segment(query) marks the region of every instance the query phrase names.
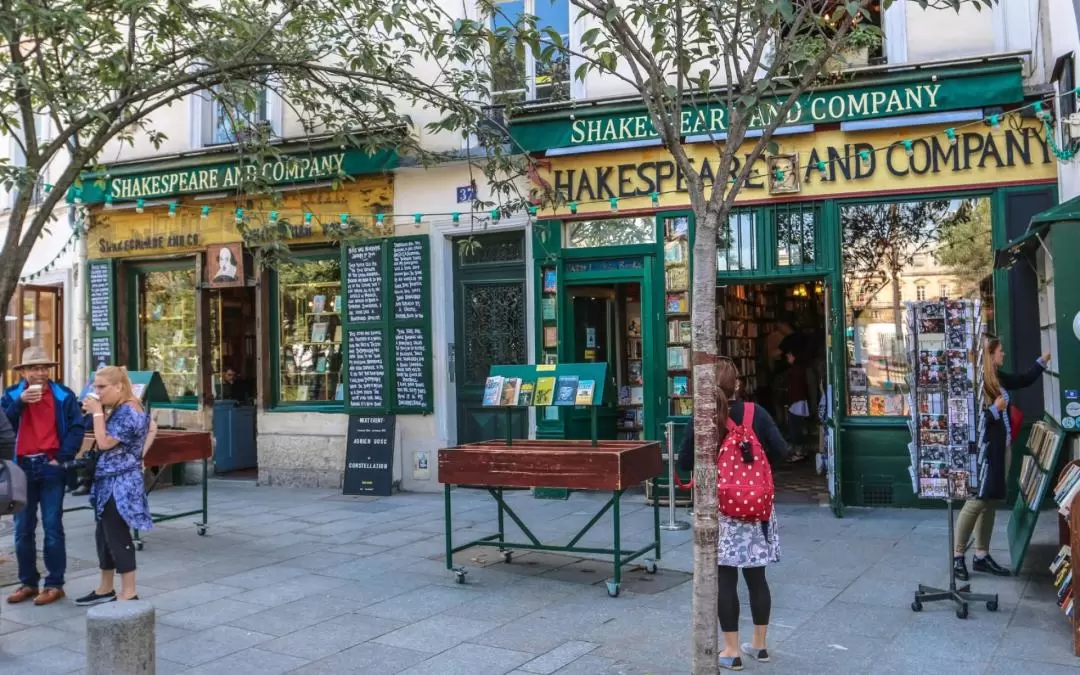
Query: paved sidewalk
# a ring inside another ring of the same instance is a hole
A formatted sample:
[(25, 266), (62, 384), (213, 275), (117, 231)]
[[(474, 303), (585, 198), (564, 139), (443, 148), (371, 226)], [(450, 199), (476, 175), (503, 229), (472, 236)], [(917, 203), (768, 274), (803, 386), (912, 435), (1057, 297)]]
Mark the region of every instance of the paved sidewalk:
[[(633, 572), (621, 597), (609, 599), (602, 582), (610, 567), (524, 552), (507, 568), (492, 549), (464, 555), (470, 570), (466, 585), (458, 585), (443, 565), (443, 503), (441, 495), (405, 494), (377, 500), (350, 498), (324, 491), (257, 487), (232, 481), (211, 483), (210, 533), (200, 538), (190, 519), (162, 524), (146, 536), (146, 549), (139, 554), (139, 591), (157, 607), (158, 672), (241, 675), (372, 673), (604, 675), (689, 672), (690, 533), (663, 533), (664, 555), (656, 578)], [(1055, 605), (1045, 564), (1055, 550), (1056, 526), (1049, 514), (1042, 519), (1028, 566), (1037, 573), (1002, 579), (973, 575), (974, 590), (1000, 593), (1002, 609), (994, 614), (977, 605), (968, 621), (958, 621), (949, 605), (930, 605), (919, 615), (908, 609), (916, 583), (942, 583), (947, 576), (945, 515), (939, 511), (849, 510), (841, 521), (820, 507), (779, 506), (783, 561), (769, 569), (774, 605), (770, 636), (774, 663), (747, 665), (747, 673), (1010, 673), (1023, 669), (1047, 675), (1080, 672), (1066, 620)], [(85, 611), (68, 601), (42, 608), (25, 605), (0, 607), (0, 673), (79, 673), (83, 666)], [(568, 540), (600, 506), (598, 496), (575, 493), (569, 501), (535, 501), (528, 492), (510, 492), (507, 499), (539, 536)], [(82, 511), (65, 517), (69, 556), (89, 565), (68, 578), (68, 596), (82, 595), (97, 583), (91, 514)], [(454, 524), (460, 540), (494, 531), (495, 508), (487, 493), (456, 490)], [(626, 548), (644, 543), (653, 522), (639, 495), (627, 495), (622, 502)], [(154, 511), (185, 510), (198, 501), (197, 489), (183, 487), (153, 494)], [(600, 528), (583, 541), (608, 546), (610, 529)], [(1003, 546), (1007, 518), (1002, 514), (994, 542)], [(1007, 550), (993, 555), (1007, 565)]]

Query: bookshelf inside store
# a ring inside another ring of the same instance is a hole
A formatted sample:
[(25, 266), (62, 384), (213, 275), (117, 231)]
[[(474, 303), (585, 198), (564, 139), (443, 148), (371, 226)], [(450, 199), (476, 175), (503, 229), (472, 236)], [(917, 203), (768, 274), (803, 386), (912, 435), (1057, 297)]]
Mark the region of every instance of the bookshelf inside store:
[(197, 374), (198, 352), (196, 340), (195, 293), (195, 271), (193, 266), (180, 269), (147, 272), (138, 277), (140, 370), (158, 371), (172, 401), (194, 400), (198, 392)]
[(618, 383), (618, 403), (617, 440), (644, 440), (644, 415), (643, 374), (643, 345), (640, 286), (636, 285), (627, 285), (622, 295), (624, 305), (622, 313), (623, 326), (620, 332), (625, 339), (616, 375)]
[(669, 405), (668, 415), (675, 417), (685, 417), (691, 415), (693, 408), (693, 393), (691, 376), (690, 349), (689, 234), (689, 218), (685, 216), (664, 218), (663, 222), (664, 234), (665, 312), (667, 322), (666, 349), (667, 390)]
[(341, 285), (339, 276), (336, 280), (302, 282), (282, 284), (280, 297), (281, 337), (281, 374), (280, 401), (285, 402), (330, 401), (343, 399), (340, 378), (342, 360)]
[[(557, 269), (553, 267), (542, 267), (540, 272), (541, 278), (541, 364), (552, 365), (558, 363), (558, 286)], [(538, 412), (538, 418), (545, 420), (558, 420), (558, 408), (548, 405)]]

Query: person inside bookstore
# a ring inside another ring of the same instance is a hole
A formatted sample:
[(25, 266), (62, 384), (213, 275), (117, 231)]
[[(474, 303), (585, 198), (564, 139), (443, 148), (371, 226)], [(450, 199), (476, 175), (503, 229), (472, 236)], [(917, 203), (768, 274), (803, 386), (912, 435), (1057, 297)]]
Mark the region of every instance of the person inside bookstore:
[(788, 433), (788, 441), (794, 450), (787, 461), (794, 463), (806, 459), (809, 453), (807, 442), (812, 411), (810, 402), (818, 400), (810, 395), (817, 389), (812, 384), (815, 378), (811, 374), (811, 369), (807, 367), (808, 355), (808, 339), (800, 333), (788, 337), (797, 338), (783, 343), (782, 347), (788, 367), (786, 374), (786, 414)]
[(238, 404), (243, 404), (247, 402), (248, 396), (246, 383), (239, 375), (236, 369), (228, 365), (222, 373), (219, 396), (219, 400), (234, 401)]
[[(719, 668), (727, 670), (742, 670), (742, 653), (764, 663), (770, 659), (767, 647), (767, 632), (771, 611), (771, 595), (765, 572), (766, 565), (779, 561), (780, 548), (775, 508), (768, 523), (737, 520), (719, 513), (718, 562), (718, 589), (717, 608), (724, 644), (718, 658)], [(729, 358), (721, 357), (717, 364), (718, 423), (719, 427), (718, 449), (725, 436), (727, 419), (741, 426), (747, 414), (752, 415), (751, 427), (771, 463), (782, 460), (787, 453), (788, 447), (774, 420), (762, 406), (736, 398), (740, 376), (735, 364)], [(750, 608), (754, 626), (752, 642), (739, 645), (739, 621), (740, 603), (737, 590), (740, 568), (749, 591)], [(677, 456), (680, 471), (692, 472), (694, 467), (694, 446), (691, 422)]]
[(994, 561), (989, 551), (998, 503), (1006, 497), (1006, 483), (1008, 450), (1020, 428), (1023, 413), (1011, 403), (1010, 392), (1027, 387), (1037, 382), (1049, 363), (1050, 353), (1045, 353), (1022, 374), (1014, 374), (1001, 370), (1006, 353), (999, 339), (991, 336), (986, 338), (984, 344), (983, 379), (984, 398), (988, 405), (982, 410), (985, 425), (986, 459), (985, 478), (981, 481), (977, 498), (967, 501), (957, 517), (954, 545), (954, 571), (956, 579), (967, 580), (969, 576), (965, 559), (965, 553), (973, 531), (975, 550), (972, 566), (973, 570), (1000, 576), (1009, 576), (1011, 572)]

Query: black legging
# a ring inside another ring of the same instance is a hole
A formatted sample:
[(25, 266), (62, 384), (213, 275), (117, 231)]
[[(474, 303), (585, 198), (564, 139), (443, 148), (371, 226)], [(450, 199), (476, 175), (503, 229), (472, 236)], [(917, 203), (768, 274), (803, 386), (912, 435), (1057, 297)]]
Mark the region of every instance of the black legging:
[[(726, 566), (718, 566), (718, 595), (717, 608), (722, 633), (738, 632), (740, 604), (737, 589), (739, 568)], [(771, 596), (765, 573), (765, 567), (749, 567), (742, 569), (744, 579), (748, 587), (751, 610), (754, 626), (768, 626), (771, 610)]]
[(121, 574), (136, 571), (136, 559), (131, 532), (123, 517), (119, 512), (114, 499), (110, 497), (103, 509), (101, 517), (97, 522), (95, 536), (99, 561), (99, 568), (103, 570), (115, 570)]

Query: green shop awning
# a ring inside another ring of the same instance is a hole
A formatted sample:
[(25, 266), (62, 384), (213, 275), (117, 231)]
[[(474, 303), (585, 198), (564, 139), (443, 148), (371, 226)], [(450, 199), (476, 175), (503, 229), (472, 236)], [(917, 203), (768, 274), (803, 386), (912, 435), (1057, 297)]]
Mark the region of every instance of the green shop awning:
[(114, 168), (105, 173), (84, 173), (80, 178), (81, 184), (70, 189), (67, 196), (69, 203), (80, 197), (84, 204), (160, 199), (190, 194), (236, 190), (246, 179), (261, 177), (271, 185), (288, 185), (337, 179), (341, 176), (356, 176), (385, 172), (396, 168), (399, 158), (394, 150), (369, 151), (362, 149), (285, 152), (260, 162), (242, 161), (235, 156), (219, 155), (179, 158), (166, 162), (141, 162)]
[(1080, 227), (1080, 195), (1043, 211), (1033, 217), (1026, 232), (1018, 238), (1008, 243), (995, 252), (995, 267), (1000, 268), (1010, 267), (1022, 258), (1030, 255), (1038, 246), (1042, 238), (1051, 225), (1063, 222), (1075, 221)]
[[(842, 85), (822, 87), (804, 95), (785, 121), (785, 125), (833, 124), (850, 121), (1020, 104), (1024, 100), (1023, 71), (1018, 58), (978, 64), (930, 66), (861, 76)], [(659, 136), (643, 103), (624, 99), (620, 101), (577, 101), (558, 106), (548, 105), (516, 111), (509, 124), (511, 136), (519, 147), (528, 152), (654, 140)], [(727, 110), (722, 103), (714, 101), (682, 112), (681, 129), (683, 137), (726, 133)], [(760, 128), (769, 124), (772, 107), (766, 105), (751, 118), (751, 128)]]

